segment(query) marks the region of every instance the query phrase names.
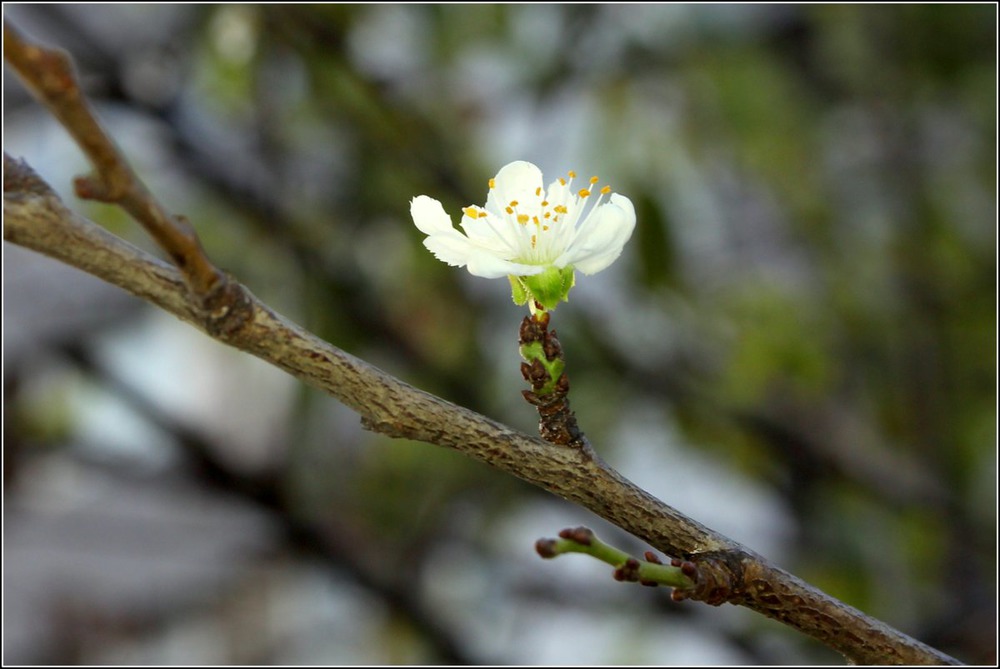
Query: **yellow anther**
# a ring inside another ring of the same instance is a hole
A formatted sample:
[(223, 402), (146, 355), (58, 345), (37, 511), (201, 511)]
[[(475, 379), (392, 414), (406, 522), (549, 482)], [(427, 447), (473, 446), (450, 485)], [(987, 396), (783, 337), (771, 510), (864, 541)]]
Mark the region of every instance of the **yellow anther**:
[(581, 189), (578, 193), (579, 197), (583, 198), (587, 197), (591, 194), (590, 190), (586, 189)]
[(572, 170), (568, 172), (568, 176), (571, 178), (574, 178), (578, 175)]
[(594, 176), (589, 179), (591, 184), (595, 184), (599, 181), (599, 177), (595, 176)]
[(541, 202), (541, 206), (543, 207), (547, 207), (549, 204), (550, 203), (546, 200), (544, 200)]
[(567, 184), (566, 180), (560, 177), (558, 180), (560, 184), (560, 185), (564, 186)]
[(555, 212), (561, 214), (566, 214), (568, 211), (565, 205), (557, 205), (554, 209)]
[(537, 187), (535, 192), (536, 196), (540, 196), (542, 192), (542, 188), (541, 187)]
[(479, 217), (479, 212), (475, 208), (470, 206), (463, 209), (463, 212), (469, 217), (474, 219)]
[(509, 214), (513, 214), (514, 212), (513, 208), (509, 206), (505, 208), (505, 211)]
[(538, 226), (540, 225), (540, 222), (537, 216), (532, 216), (532, 219), (535, 225)]
[(611, 192), (611, 190), (610, 186), (604, 186), (600, 191), (600, 193), (605, 195)]
[(496, 188), (495, 187), (495, 180), (494, 178), (490, 178), (488, 182), (488, 185), (490, 189)]
[(551, 212), (545, 212), (543, 217), (547, 219), (551, 217)]
[(537, 239), (536, 235), (532, 235), (531, 238), (531, 242), (532, 248), (535, 248), (536, 247)]
[(509, 206), (512, 207), (517, 207), (519, 203), (518, 202), (517, 200), (512, 200)]
[(517, 217), (518, 223), (522, 224), (523, 225), (527, 223), (530, 217), (526, 214), (519, 214)]
[(477, 217), (480, 218), (485, 218), (488, 216), (487, 212), (483, 211), (479, 211)]
[(543, 225), (542, 228), (543, 231), (547, 231), (550, 229), (548, 225)]

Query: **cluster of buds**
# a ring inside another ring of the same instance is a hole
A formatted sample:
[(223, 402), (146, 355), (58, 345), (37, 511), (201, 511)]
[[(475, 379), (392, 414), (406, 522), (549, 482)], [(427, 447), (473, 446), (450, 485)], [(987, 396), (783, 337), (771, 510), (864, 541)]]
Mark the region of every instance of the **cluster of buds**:
[(578, 427), (575, 416), (570, 408), (568, 399), (569, 381), (563, 370), (565, 365), (561, 346), (554, 330), (548, 330), (550, 317), (548, 312), (540, 312), (523, 319), (519, 332), (520, 352), (525, 361), (521, 365), (522, 376), (533, 386), (531, 390), (521, 391), (526, 400), (537, 408), (540, 418), (539, 428), (541, 437), (552, 444), (581, 448), (585, 443), (585, 437)]

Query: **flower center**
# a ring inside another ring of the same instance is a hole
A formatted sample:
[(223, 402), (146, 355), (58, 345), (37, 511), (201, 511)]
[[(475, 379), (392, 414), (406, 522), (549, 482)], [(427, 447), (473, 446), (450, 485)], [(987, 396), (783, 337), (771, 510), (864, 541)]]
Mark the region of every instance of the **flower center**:
[[(611, 191), (609, 185), (598, 189), (598, 196), (586, 216), (581, 216), (599, 181), (599, 176), (589, 178), (588, 187), (573, 191), (572, 184), (577, 175), (574, 171), (569, 171), (566, 178), (560, 178), (544, 192), (541, 186), (536, 188), (529, 201), (521, 202), (515, 199), (506, 203), (503, 210), (506, 215), (500, 225), (507, 234), (502, 233), (489, 221), (487, 212), (474, 207), (467, 207), (464, 211), (471, 219), (486, 219), (486, 223), (505, 240), (517, 242), (508, 244), (512, 252), (512, 259), (529, 264), (549, 264), (562, 254), (574, 237), (586, 224), (592, 214)], [(496, 186), (494, 179), (489, 179), (490, 190)]]

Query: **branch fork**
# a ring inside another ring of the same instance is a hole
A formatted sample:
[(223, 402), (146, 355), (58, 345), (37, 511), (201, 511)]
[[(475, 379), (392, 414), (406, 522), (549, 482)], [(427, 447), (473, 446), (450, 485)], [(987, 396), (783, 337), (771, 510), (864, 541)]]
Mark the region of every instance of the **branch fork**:
[(214, 265), (206, 254), (194, 229), (184, 217), (172, 215), (148, 190), (115, 143), (103, 128), (83, 94), (70, 57), (63, 51), (29, 43), (16, 29), (4, 21), (4, 58), (20, 76), (34, 96), (43, 103), (71, 134), (94, 168), (95, 174), (77, 177), (74, 181), (75, 192), (81, 198), (118, 205), (133, 217), (150, 235), (182, 273), (196, 309), (201, 314), (205, 328), (214, 335), (227, 336), (243, 326), (253, 316), (245, 289)]

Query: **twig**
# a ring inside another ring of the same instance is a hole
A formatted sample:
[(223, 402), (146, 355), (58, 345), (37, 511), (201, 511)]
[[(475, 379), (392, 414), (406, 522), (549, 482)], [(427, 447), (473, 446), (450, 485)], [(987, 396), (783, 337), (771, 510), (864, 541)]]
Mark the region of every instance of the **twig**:
[(566, 553), (582, 553), (587, 554), (615, 567), (613, 576), (617, 581), (637, 582), (645, 586), (665, 585), (687, 591), (694, 587), (697, 568), (693, 563), (676, 560), (669, 566), (663, 565), (657, 554), (646, 550), (644, 562), (637, 559), (597, 538), (593, 531), (585, 527), (578, 527), (561, 530), (558, 539), (539, 539), (536, 543), (536, 551), (542, 558), (550, 559)]
[(20, 76), (34, 96), (39, 99), (70, 133), (97, 171), (93, 176), (77, 177), (74, 183), (78, 197), (119, 205), (141, 224), (180, 269), (188, 286), (215, 329), (230, 330), (236, 328), (246, 316), (240, 291), (234, 288), (237, 284), (214, 266), (205, 253), (193, 228), (185, 218), (171, 215), (148, 190), (96, 118), (81, 90), (68, 55), (60, 50), (49, 49), (27, 42), (18, 31), (4, 21), (4, 58)]

